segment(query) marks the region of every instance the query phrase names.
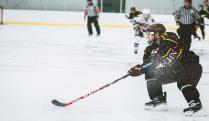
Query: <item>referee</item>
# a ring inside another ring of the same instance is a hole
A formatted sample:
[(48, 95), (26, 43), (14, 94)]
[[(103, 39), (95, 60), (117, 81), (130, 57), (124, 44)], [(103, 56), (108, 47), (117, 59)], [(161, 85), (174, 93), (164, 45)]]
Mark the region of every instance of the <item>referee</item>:
[(177, 30), (177, 32), (180, 37), (182, 43), (181, 43), (183, 47), (184, 48), (188, 50), (190, 49), (191, 45), (191, 41), (192, 41), (191, 37), (192, 33), (196, 32), (195, 31), (196, 21), (197, 23), (200, 19), (200, 17), (197, 10), (193, 7), (192, 6), (192, 0), (185, 0), (184, 2), (184, 6), (180, 7), (175, 13), (174, 15), (175, 17), (176, 22), (179, 27)]
[(89, 34), (89, 36), (92, 36), (93, 35), (92, 24), (93, 22), (95, 27), (96, 28), (97, 34), (97, 36), (100, 36), (100, 28), (98, 20), (99, 18), (100, 10), (98, 6), (94, 4), (92, 0), (87, 0), (87, 5), (84, 9), (84, 16), (86, 19), (86, 15), (88, 17), (87, 26)]

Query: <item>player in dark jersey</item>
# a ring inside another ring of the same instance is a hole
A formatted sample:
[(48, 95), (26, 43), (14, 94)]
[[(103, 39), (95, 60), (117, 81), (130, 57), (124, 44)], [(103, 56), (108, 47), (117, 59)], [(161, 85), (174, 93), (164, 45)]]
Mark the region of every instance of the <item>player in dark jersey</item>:
[(205, 29), (204, 31), (205, 27), (205, 23), (204, 18), (206, 18), (207, 17), (208, 19), (208, 15), (207, 11), (204, 10), (204, 6), (203, 5), (199, 5), (197, 11), (198, 9), (198, 12), (200, 16), (200, 21), (199, 26), (201, 31), (202, 37), (204, 40), (205, 38)]
[(139, 15), (143, 13), (141, 11), (137, 11), (135, 7), (131, 7), (130, 11), (129, 16), (126, 16), (128, 19), (133, 20), (133, 18), (137, 17)]
[(204, 0), (203, 3), (206, 8), (207, 12), (209, 12), (209, 0)]
[(184, 48), (180, 42), (178, 36), (174, 33), (170, 32), (166, 32), (165, 27), (161, 24), (156, 24), (149, 26), (147, 30), (148, 34), (147, 36), (150, 44), (145, 50), (144, 55), (144, 61), (142, 65), (137, 65), (129, 70), (128, 73), (132, 76), (138, 76), (145, 73), (145, 81), (146, 79), (148, 93), (151, 100), (150, 102), (145, 103), (145, 109), (150, 110), (167, 110), (166, 93), (163, 93), (162, 86), (168, 84), (172, 83), (177, 82), (177, 86), (180, 90), (188, 103), (188, 108), (185, 108), (184, 111), (185, 115), (191, 116), (202, 109), (202, 105), (199, 97), (199, 93), (196, 87), (201, 77), (202, 73), (202, 68), (199, 62), (199, 57), (195, 53)]

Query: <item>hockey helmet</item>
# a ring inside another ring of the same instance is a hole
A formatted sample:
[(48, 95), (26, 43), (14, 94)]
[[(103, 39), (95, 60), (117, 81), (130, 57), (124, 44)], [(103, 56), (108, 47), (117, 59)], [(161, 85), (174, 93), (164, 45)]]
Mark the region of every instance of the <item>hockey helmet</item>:
[(155, 24), (148, 26), (147, 31), (148, 32), (155, 32), (153, 33), (159, 32), (157, 33), (162, 34), (166, 32), (166, 29), (164, 25), (162, 24)]
[(145, 14), (151, 14), (151, 10), (146, 8), (142, 10), (142, 13)]
[(188, 3), (192, 4), (192, 0), (186, 0), (183, 2), (190, 2)]
[(136, 8), (134, 7), (132, 7), (131, 6), (130, 11), (136, 11)]

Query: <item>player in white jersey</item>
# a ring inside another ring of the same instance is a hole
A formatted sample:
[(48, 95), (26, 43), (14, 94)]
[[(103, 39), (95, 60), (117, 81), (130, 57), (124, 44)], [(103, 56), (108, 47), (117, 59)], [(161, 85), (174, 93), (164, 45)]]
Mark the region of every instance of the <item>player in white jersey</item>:
[(143, 8), (142, 13), (144, 13), (138, 16), (133, 19), (133, 23), (135, 34), (134, 49), (134, 53), (136, 54), (138, 53), (139, 41), (143, 39), (145, 35), (144, 36), (144, 32), (146, 32), (146, 28), (150, 25), (153, 25), (155, 22), (154, 18), (151, 16), (151, 12), (150, 9), (144, 9)]

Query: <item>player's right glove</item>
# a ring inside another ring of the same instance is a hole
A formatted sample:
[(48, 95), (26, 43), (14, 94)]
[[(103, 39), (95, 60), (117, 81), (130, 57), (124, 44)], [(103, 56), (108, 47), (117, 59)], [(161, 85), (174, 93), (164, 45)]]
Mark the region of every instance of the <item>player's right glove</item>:
[(143, 74), (141, 71), (141, 65), (137, 65), (133, 67), (128, 71), (128, 75), (129, 74), (134, 77), (137, 76), (139, 76)]

